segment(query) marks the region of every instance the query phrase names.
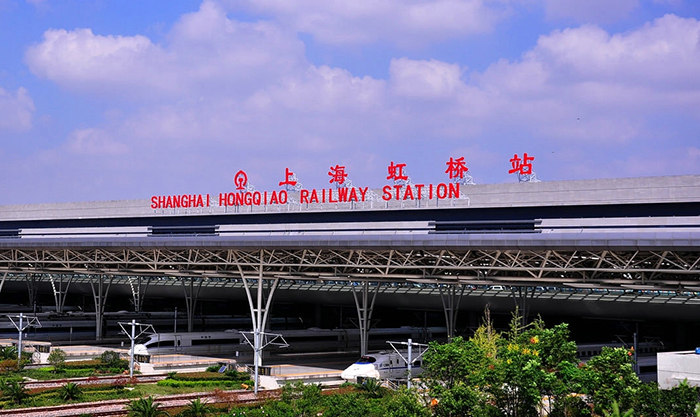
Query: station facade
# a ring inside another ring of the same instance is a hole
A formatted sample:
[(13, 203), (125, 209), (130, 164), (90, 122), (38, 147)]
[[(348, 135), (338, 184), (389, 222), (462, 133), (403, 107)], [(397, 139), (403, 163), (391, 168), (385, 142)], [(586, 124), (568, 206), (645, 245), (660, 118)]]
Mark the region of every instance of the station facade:
[(5, 304), (12, 300), (2, 295), (27, 293), (30, 307), (41, 294), (50, 295), (58, 312), (75, 293), (87, 296), (96, 314), (96, 337), (102, 337), (101, 317), (113, 297), (128, 298), (131, 308), (140, 312), (149, 298), (184, 300), (189, 331), (194, 327), (197, 302), (221, 299), (245, 308), (251, 317), (253, 330), (264, 331), (274, 313), (274, 303), (349, 306), (365, 340), (379, 307), (440, 311), (449, 335), (455, 335), (459, 310), (479, 311), (487, 304), (496, 310), (510, 311), (517, 305), (525, 315), (565, 312), (573, 316), (625, 317), (633, 320), (686, 318), (696, 320), (700, 301), (700, 176), (662, 177), (476, 185), (461, 183), (431, 184), (398, 184), (375, 190), (356, 187), (334, 187), (318, 190), (288, 187), (280, 191), (252, 191), (244, 187), (228, 192), (152, 197), (146, 200), (0, 206), (0, 296)]

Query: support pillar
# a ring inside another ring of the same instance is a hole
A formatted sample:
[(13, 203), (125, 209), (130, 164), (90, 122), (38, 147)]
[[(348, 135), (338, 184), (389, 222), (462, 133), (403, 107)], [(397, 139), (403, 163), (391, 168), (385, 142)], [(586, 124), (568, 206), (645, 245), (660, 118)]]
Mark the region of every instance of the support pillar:
[(109, 280), (105, 286), (104, 284), (104, 275), (98, 275), (97, 287), (96, 289), (93, 280), (90, 281), (91, 288), (95, 305), (96, 325), (96, 340), (102, 340), (103, 336), (103, 317), (106, 301), (111, 284), (113, 280), (113, 276), (109, 276)]
[[(263, 339), (268, 320), (268, 316), (272, 299), (280, 279), (276, 277), (270, 280), (273, 282), (266, 297), (263, 293), (264, 291), (263, 285), (264, 283), (263, 275), (264, 257), (264, 251), (260, 250), (260, 257), (258, 273), (257, 279), (244, 276), (241, 271), (241, 277), (246, 293), (250, 308), (253, 331), (253, 343), (254, 359), (255, 381), (254, 390), (257, 395), (259, 384), (259, 368), (262, 364), (262, 349), (266, 344)], [(253, 297), (252, 290), (255, 290), (255, 298)]]
[(194, 277), (190, 277), (189, 281), (189, 285), (185, 283), (185, 280), (181, 281), (182, 283), (185, 296), (185, 301), (187, 312), (187, 324), (188, 332), (193, 332), (193, 320), (195, 312), (196, 306), (203, 281), (201, 278), (195, 290), (194, 280), (196, 279)]
[(56, 312), (60, 314), (63, 313), (65, 301), (67, 294), (68, 289), (74, 276), (75, 275), (68, 275), (69, 277), (67, 282), (64, 282), (64, 274), (49, 274), (49, 278), (51, 283), (52, 288), (55, 302), (55, 306)]
[[(142, 276), (135, 277), (129, 276), (128, 278), (131, 291), (132, 295), (132, 303), (134, 306), (134, 312), (139, 313), (142, 311), (143, 303), (147, 289), (150, 283), (150, 278), (146, 277), (144, 285)], [(134, 281), (137, 281), (135, 286)]]
[(368, 335), (371, 325), (371, 318), (374, 305), (380, 284), (378, 282), (370, 298), (368, 281), (364, 281), (362, 284), (361, 292), (358, 299), (358, 290), (353, 285), (352, 289), (358, 316), (358, 325), (360, 333), (360, 352), (362, 356), (366, 355), (368, 350)]
[(4, 272), (1, 280), (0, 281), (0, 293), (2, 292), (2, 288), (3, 288), (6, 278), (8, 274), (8, 272)]
[(29, 304), (35, 314), (36, 312), (36, 298), (37, 294), (36, 285), (36, 274), (25, 274), (25, 279), (27, 286), (29, 300)]
[(453, 284), (455, 285), (450, 285), (444, 288), (440, 285), (439, 289), (442, 303), (445, 316), (448, 340), (451, 340), (455, 336), (456, 322), (460, 304), (463, 295), (466, 288), (464, 284)]

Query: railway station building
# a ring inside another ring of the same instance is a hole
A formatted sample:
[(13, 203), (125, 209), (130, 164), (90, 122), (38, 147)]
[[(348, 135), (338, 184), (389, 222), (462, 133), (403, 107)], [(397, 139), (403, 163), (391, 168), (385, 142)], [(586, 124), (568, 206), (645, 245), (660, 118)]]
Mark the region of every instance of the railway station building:
[(496, 315), (508, 316), (516, 307), (525, 318), (537, 315), (583, 323), (579, 336), (593, 329), (610, 329), (610, 334), (589, 335), (591, 339), (610, 336), (620, 328), (600, 324), (619, 321), (649, 334), (662, 336), (681, 349), (700, 345), (697, 321), (700, 310), (700, 175), (496, 184), (400, 184), (373, 190), (365, 187), (332, 187), (318, 190), (288, 189), (265, 191), (234, 190), (209, 194), (165, 195), (142, 200), (0, 206), (0, 302), (6, 309), (51, 310), (62, 314), (75, 307), (95, 314), (95, 337), (105, 337), (105, 313), (121, 310), (137, 312), (179, 309), (182, 330), (201, 329), (208, 313), (247, 317), (251, 328), (260, 332), (291, 319), (310, 327), (358, 326), (364, 345), (371, 326), (443, 325), (448, 336), (467, 333), (478, 321), (486, 305)]

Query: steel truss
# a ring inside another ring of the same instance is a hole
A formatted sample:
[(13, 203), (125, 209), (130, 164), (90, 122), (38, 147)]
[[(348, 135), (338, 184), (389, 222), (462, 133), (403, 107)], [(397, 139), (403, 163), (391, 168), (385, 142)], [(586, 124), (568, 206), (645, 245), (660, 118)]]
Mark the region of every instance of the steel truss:
[(329, 249), (168, 249), (120, 249), (97, 248), (93, 249), (0, 249), (0, 273), (51, 274), (73, 274), (143, 276), (258, 279), (261, 271), (266, 279), (373, 281), (405, 281), (453, 284), (502, 284), (514, 286), (577, 286), (657, 289), (700, 288), (700, 251), (642, 250), (483, 250), (471, 249), (467, 250)]

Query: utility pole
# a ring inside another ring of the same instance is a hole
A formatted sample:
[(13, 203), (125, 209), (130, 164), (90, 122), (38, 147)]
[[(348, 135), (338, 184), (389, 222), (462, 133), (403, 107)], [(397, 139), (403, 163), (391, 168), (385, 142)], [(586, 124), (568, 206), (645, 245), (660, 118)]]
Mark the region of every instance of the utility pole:
[[(25, 316), (22, 312), (18, 315), (9, 315), (7, 316), (18, 331), (18, 364), (20, 363), (22, 350), (23, 331), (30, 327), (42, 327), (37, 317), (33, 316)], [(18, 322), (12, 319), (14, 318), (18, 319)], [(26, 321), (23, 319), (27, 319)]]
[[(411, 389), (411, 382), (412, 376), (411, 372), (413, 363), (422, 357), (425, 352), (427, 351), (428, 345), (419, 343), (414, 343), (410, 337), (406, 342), (399, 342), (387, 341), (395, 351), (407, 365), (407, 387)], [(407, 355), (405, 358), (401, 351), (394, 345), (402, 345), (407, 346)], [(413, 353), (412, 348), (414, 346), (418, 347), (419, 352), (417, 356), (413, 357)]]
[[(122, 333), (126, 334), (130, 338), (131, 344), (131, 348), (129, 352), (130, 358), (130, 377), (133, 377), (134, 365), (134, 355), (135, 339), (139, 337), (144, 334), (156, 334), (155, 330), (151, 324), (147, 324), (137, 323), (133, 318), (130, 322), (120, 322), (118, 323), (122, 330)], [(139, 332), (137, 336), (136, 332), (136, 327), (139, 326)], [(130, 331), (126, 328), (131, 327)]]
[[(269, 333), (263, 332), (256, 328), (253, 332), (240, 332), (248, 344), (253, 348), (254, 358), (254, 393), (257, 395), (259, 387), (259, 367), (261, 362), (263, 349), (270, 345), (275, 345), (282, 348), (289, 346), (281, 334)], [(250, 340), (249, 336), (253, 336), (253, 341)]]

